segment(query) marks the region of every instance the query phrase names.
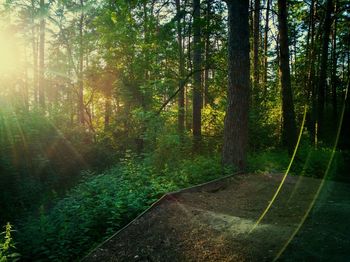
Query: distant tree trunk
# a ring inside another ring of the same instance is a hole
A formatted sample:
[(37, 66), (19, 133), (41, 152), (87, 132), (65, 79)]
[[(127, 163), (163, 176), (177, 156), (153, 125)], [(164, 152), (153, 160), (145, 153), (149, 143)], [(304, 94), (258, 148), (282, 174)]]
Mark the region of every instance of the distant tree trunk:
[(254, 70), (254, 94), (256, 97), (255, 101), (259, 100), (259, 91), (260, 93), (259, 86), (259, 52), (260, 38), (259, 40), (260, 32), (260, 0), (255, 0), (254, 7), (254, 21), (253, 42), (253, 50), (254, 58), (253, 56)]
[(211, 7), (211, 0), (207, 0), (206, 13), (206, 25), (205, 44), (205, 61), (204, 80), (204, 105), (207, 105), (209, 102), (209, 73), (210, 53), (210, 35), (211, 37), (210, 30)]
[(27, 48), (25, 45), (24, 50), (25, 67), (24, 70), (24, 87), (23, 102), (24, 110), (27, 111), (29, 110), (29, 86), (28, 71), (27, 62), (28, 64), (27, 53)]
[(315, 36), (315, 24), (314, 20), (315, 16), (315, 0), (312, 0), (310, 5), (310, 9), (309, 14), (310, 18), (307, 39), (307, 47), (306, 45), (307, 53), (306, 66), (308, 67), (306, 84), (307, 91), (306, 89), (307, 95), (308, 99), (309, 98), (313, 91), (314, 70), (315, 54), (315, 48), (314, 44)]
[(178, 42), (179, 54), (179, 88), (180, 90), (178, 96), (178, 130), (181, 136), (184, 132), (185, 128), (185, 92), (184, 88), (180, 88), (182, 87), (182, 83), (184, 76), (184, 58), (183, 45), (182, 28), (181, 21), (182, 23), (181, 8), (181, 0), (176, 0), (177, 20), (177, 32), (178, 36), (177, 38)]
[(37, 31), (37, 24), (36, 26), (34, 22), (35, 6), (35, 1), (33, 0), (31, 2), (32, 11), (31, 20), (32, 24), (31, 29), (32, 39), (32, 43), (33, 65), (33, 78), (34, 104), (37, 105), (38, 103), (38, 58)]
[(319, 82), (318, 86), (317, 115), (318, 128), (320, 136), (322, 137), (323, 131), (323, 117), (324, 113), (325, 97), (327, 74), (327, 69), (328, 51), (329, 41), (331, 29), (331, 16), (333, 9), (333, 0), (327, 0), (327, 4), (325, 17), (323, 29), (322, 46), (320, 66)]
[[(107, 75), (105, 83), (106, 87), (105, 100), (105, 112), (104, 125), (104, 129), (105, 131), (109, 130), (111, 113), (112, 113), (112, 105), (111, 105), (113, 86), (113, 76), (112, 72), (107, 72)], [(92, 119), (93, 117), (93, 109), (92, 111)]]
[(266, 99), (267, 93), (267, 88), (268, 70), (268, 41), (269, 23), (270, 5), (271, 0), (267, 0), (266, 10), (266, 14), (264, 36), (264, 99)]
[(83, 74), (83, 63), (84, 59), (83, 40), (83, 29), (84, 17), (83, 8), (84, 4), (83, 0), (80, 0), (80, 4), (82, 9), (81, 12), (79, 24), (79, 66), (78, 87), (78, 119), (79, 123), (83, 125), (85, 123), (85, 119), (84, 114), (85, 116), (84, 99), (84, 95)]
[(45, 42), (45, 17), (44, 19), (45, 11), (45, 4), (44, 0), (40, 0), (40, 15), (41, 13), (40, 22), (40, 31), (39, 52), (39, 87), (38, 85), (39, 101), (40, 107), (45, 110), (45, 76), (44, 72), (45, 68), (44, 62)]
[(296, 142), (297, 133), (296, 128), (294, 107), (290, 76), (289, 57), (288, 35), (287, 20), (287, 5), (286, 0), (278, 0), (278, 10), (280, 42), (280, 72), (282, 95), (282, 123), (283, 127), (282, 132), (282, 140), (283, 144), (287, 147), (289, 153), (292, 153)]
[[(337, 17), (335, 17), (333, 25), (332, 40), (332, 72), (331, 76), (332, 94), (332, 99), (333, 115), (336, 121), (337, 117), (337, 64), (338, 56), (336, 48), (337, 50), (337, 45), (336, 40), (337, 42)], [(338, 3), (338, 1), (336, 1), (334, 11), (334, 13), (337, 13)]]
[(248, 118), (250, 81), (249, 40), (249, 21), (248, 14), (249, 0), (227, 0), (228, 12), (228, 77), (227, 106), (224, 126), (223, 163), (225, 165), (233, 165), (242, 171), (246, 166), (246, 162), (248, 142)]
[(200, 13), (200, 0), (193, 0), (193, 34), (194, 38), (193, 39), (193, 43), (194, 47), (193, 56), (194, 81), (193, 88), (193, 140), (195, 149), (200, 146), (201, 136), (201, 108), (202, 104), (201, 93), (201, 36)]

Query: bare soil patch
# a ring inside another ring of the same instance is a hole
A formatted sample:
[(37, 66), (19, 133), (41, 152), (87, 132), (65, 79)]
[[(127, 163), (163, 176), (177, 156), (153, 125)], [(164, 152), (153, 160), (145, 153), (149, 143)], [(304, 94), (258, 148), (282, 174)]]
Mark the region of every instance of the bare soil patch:
[[(283, 187), (268, 213), (256, 229), (250, 232), (256, 222), (271, 200), (282, 179), (282, 175), (271, 174), (242, 174), (166, 196), (160, 202), (113, 237), (92, 252), (84, 261), (269, 261), (273, 260), (301, 222), (302, 218), (309, 207), (322, 180), (303, 177), (288, 176)], [(350, 184), (327, 181), (307, 220), (280, 258), (284, 261), (349, 261), (350, 257)]]

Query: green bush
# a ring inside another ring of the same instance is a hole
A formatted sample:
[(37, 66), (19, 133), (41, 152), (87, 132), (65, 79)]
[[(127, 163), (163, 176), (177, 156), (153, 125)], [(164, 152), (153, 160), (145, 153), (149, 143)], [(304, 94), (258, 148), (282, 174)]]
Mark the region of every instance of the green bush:
[(18, 261), (20, 257), (20, 253), (15, 252), (16, 249), (15, 244), (13, 240), (12, 235), (13, 230), (12, 229), (12, 225), (8, 222), (5, 227), (5, 232), (0, 233), (0, 235), (3, 235), (3, 239), (0, 239), (0, 262), (5, 262), (9, 261), (13, 262)]
[(68, 261), (83, 255), (92, 247), (107, 237), (127, 223), (160, 197), (164, 193), (215, 178), (221, 174), (220, 158), (216, 157), (206, 157), (200, 156), (190, 160), (183, 160), (177, 169), (169, 169), (165, 166), (161, 171), (156, 169), (147, 161), (136, 156), (128, 151), (119, 165), (97, 175), (90, 172), (84, 173), (84, 180), (73, 189), (50, 210), (46, 212), (43, 207), (40, 212), (40, 220), (32, 216), (21, 224), (21, 229), (18, 234), (19, 247), (24, 258), (34, 260)]

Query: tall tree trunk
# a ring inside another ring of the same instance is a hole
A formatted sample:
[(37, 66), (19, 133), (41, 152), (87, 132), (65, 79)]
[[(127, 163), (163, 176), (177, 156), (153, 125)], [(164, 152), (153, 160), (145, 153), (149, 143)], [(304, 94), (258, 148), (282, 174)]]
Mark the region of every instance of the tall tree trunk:
[(228, 79), (227, 102), (227, 106), (224, 126), (223, 163), (225, 165), (233, 165), (241, 170), (246, 167), (246, 162), (248, 142), (248, 118), (250, 81), (249, 40), (249, 22), (248, 14), (249, 0), (227, 0), (228, 12)]
[(253, 50), (254, 78), (254, 94), (257, 98), (254, 100), (259, 100), (259, 91), (260, 93), (259, 86), (259, 57), (260, 33), (260, 0), (255, 0), (254, 5), (254, 21), (253, 42)]
[(269, 22), (270, 8), (271, 0), (267, 0), (266, 11), (265, 27), (264, 32), (264, 99), (266, 99), (267, 93), (267, 89), (268, 71), (268, 38), (269, 26)]
[(315, 117), (316, 113), (315, 112), (316, 103), (315, 80), (314, 82), (315, 74), (316, 52), (316, 47), (314, 43), (315, 41), (315, 24), (316, 10), (317, 0), (312, 0), (310, 4), (309, 19), (308, 31), (307, 38), (306, 53), (305, 66), (307, 69), (307, 73), (305, 81), (305, 88), (306, 98), (309, 103), (311, 102), (311, 107), (312, 111), (307, 113), (307, 126), (310, 132), (312, 141), (313, 143), (315, 139)]
[(210, 30), (211, 8), (211, 1), (207, 0), (206, 13), (206, 25), (205, 44), (205, 61), (204, 80), (204, 105), (207, 105), (209, 102), (209, 73), (210, 53), (210, 35), (211, 37)]
[(38, 101), (38, 50), (37, 31), (37, 24), (36, 26), (34, 22), (35, 8), (35, 1), (33, 0), (31, 2), (32, 13), (31, 16), (31, 20), (32, 24), (31, 29), (32, 38), (31, 39), (33, 59), (33, 83), (34, 103), (37, 107)]
[(39, 52), (39, 83), (38, 87), (39, 99), (40, 108), (45, 109), (45, 71), (44, 73), (45, 67), (44, 63), (45, 41), (45, 18), (44, 16), (46, 12), (45, 11), (45, 2), (44, 0), (40, 0), (40, 31)]
[(78, 87), (78, 119), (79, 123), (83, 125), (85, 123), (85, 119), (84, 114), (85, 116), (84, 99), (84, 95), (83, 74), (83, 67), (84, 57), (83, 36), (83, 30), (84, 18), (84, 14), (83, 10), (84, 4), (83, 0), (80, 0), (81, 10), (81, 12), (79, 24), (79, 66)]
[(287, 0), (278, 0), (278, 11), (280, 42), (280, 74), (282, 94), (282, 123), (283, 127), (282, 132), (282, 140), (283, 144), (287, 147), (289, 153), (292, 153), (296, 143), (297, 133), (296, 128), (294, 107), (290, 76), (289, 57), (288, 35), (287, 20)]
[[(337, 118), (337, 62), (338, 58), (337, 49), (337, 42), (336, 44), (337, 38), (337, 17), (335, 17), (333, 25), (332, 40), (332, 73), (331, 77), (332, 93), (332, 100), (333, 114), (335, 121)], [(338, 3), (338, 1), (336, 1), (334, 11), (334, 13), (337, 13)]]
[(28, 70), (28, 66), (27, 50), (27, 46), (25, 46), (24, 49), (24, 57), (25, 61), (24, 74), (24, 87), (23, 102), (24, 110), (27, 111), (29, 110), (29, 87)]
[(194, 83), (193, 86), (193, 135), (194, 147), (195, 149), (200, 146), (201, 136), (201, 107), (202, 103), (201, 94), (201, 35), (200, 12), (200, 0), (193, 0), (193, 43), (194, 46), (193, 55)]
[(185, 92), (183, 87), (182, 89), (182, 84), (184, 76), (184, 56), (183, 47), (182, 26), (181, 21), (182, 23), (181, 6), (181, 0), (176, 0), (177, 20), (177, 32), (178, 36), (177, 37), (179, 52), (179, 88), (180, 90), (178, 96), (178, 130), (181, 136), (184, 132), (185, 126)]
[[(106, 78), (105, 83), (106, 87), (105, 100), (105, 109), (104, 126), (104, 130), (107, 131), (109, 130), (110, 125), (110, 121), (112, 110), (112, 105), (111, 105), (113, 86), (114, 80), (113, 76), (116, 74), (113, 74), (112, 70), (108, 70), (108, 72), (106, 72)], [(94, 117), (94, 113), (93, 115), (94, 110), (91, 110), (92, 112), (91, 116)]]
[(331, 28), (331, 16), (333, 9), (333, 0), (327, 0), (327, 4), (325, 17), (323, 29), (322, 46), (320, 66), (319, 82), (318, 87), (317, 116), (318, 128), (321, 138), (323, 134), (323, 117), (324, 113), (325, 97), (327, 73), (328, 48)]

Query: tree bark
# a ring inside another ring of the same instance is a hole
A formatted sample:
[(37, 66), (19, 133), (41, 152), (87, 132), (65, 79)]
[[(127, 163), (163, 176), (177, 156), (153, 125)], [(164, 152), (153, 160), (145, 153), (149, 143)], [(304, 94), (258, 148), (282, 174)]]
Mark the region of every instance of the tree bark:
[(45, 14), (45, 2), (44, 0), (40, 0), (40, 15), (41, 13), (40, 22), (40, 29), (39, 50), (39, 83), (38, 87), (39, 101), (40, 107), (45, 110), (45, 77), (44, 73), (45, 67), (44, 63), (45, 49), (45, 27), (46, 25), (44, 16)]
[(260, 93), (259, 86), (259, 46), (260, 38), (259, 40), (260, 32), (260, 0), (255, 0), (254, 5), (254, 21), (253, 42), (253, 51), (254, 57), (253, 55), (254, 71), (254, 95), (257, 97), (256, 101), (259, 97), (259, 91)]
[(327, 71), (328, 49), (331, 27), (331, 16), (333, 9), (333, 0), (327, 0), (327, 4), (325, 17), (323, 29), (322, 46), (320, 66), (319, 82), (318, 86), (317, 115), (318, 128), (320, 136), (322, 137), (323, 131), (323, 120), (325, 100), (325, 96), (327, 75)]
[[(331, 77), (332, 93), (332, 100), (333, 114), (335, 121), (337, 118), (337, 62), (338, 58), (337, 49), (337, 17), (335, 17), (333, 25), (332, 40), (332, 73)], [(338, 3), (338, 1), (336, 1), (334, 11), (334, 13), (337, 13)]]
[(207, 0), (206, 13), (206, 25), (205, 44), (205, 61), (204, 80), (204, 106), (208, 104), (209, 102), (209, 73), (210, 53), (210, 35), (211, 37), (210, 30), (211, 8), (211, 1)]
[(32, 44), (33, 64), (33, 84), (34, 104), (37, 105), (38, 103), (38, 47), (37, 42), (38, 44), (37, 37), (37, 24), (36, 26), (34, 22), (35, 8), (35, 1), (33, 0), (31, 2), (32, 13), (31, 20), (32, 24), (31, 29), (32, 39)]
[(246, 162), (248, 142), (248, 117), (250, 85), (249, 34), (249, 21), (248, 14), (249, 0), (227, 0), (228, 12), (228, 78), (227, 101), (227, 106), (224, 127), (224, 134), (223, 155), (222, 160), (224, 165), (234, 166), (243, 171), (246, 166)]
[(264, 99), (266, 99), (267, 92), (267, 88), (268, 70), (268, 41), (269, 23), (270, 5), (271, 0), (267, 0), (266, 13), (266, 17), (264, 35)]
[(194, 147), (195, 151), (200, 146), (201, 136), (201, 108), (202, 104), (201, 91), (201, 36), (200, 13), (200, 0), (193, 0), (193, 33), (194, 33), (193, 38), (193, 46), (194, 44), (193, 57), (194, 80), (193, 89), (193, 137)]
[[(183, 39), (182, 35), (183, 31), (182, 29), (181, 4), (181, 0), (176, 0), (177, 20), (177, 32), (178, 36), (177, 37), (179, 51), (179, 69), (178, 67), (179, 75), (179, 88), (181, 87), (184, 76), (184, 60), (183, 43)], [(181, 89), (178, 94), (178, 130), (180, 135), (184, 134), (185, 126), (185, 93), (184, 88), (181, 88)]]
[(78, 119), (79, 123), (83, 125), (85, 123), (85, 119), (84, 114), (85, 116), (84, 101), (84, 95), (83, 74), (83, 63), (84, 59), (83, 40), (83, 31), (84, 15), (83, 8), (84, 4), (83, 0), (80, 0), (81, 10), (82, 8), (81, 12), (79, 24), (79, 66), (78, 87)]
[(282, 134), (282, 141), (287, 148), (290, 155), (293, 151), (296, 142), (297, 134), (296, 128), (294, 107), (290, 76), (289, 57), (288, 35), (287, 20), (287, 0), (278, 0), (279, 25), (280, 43), (280, 74), (282, 93)]

